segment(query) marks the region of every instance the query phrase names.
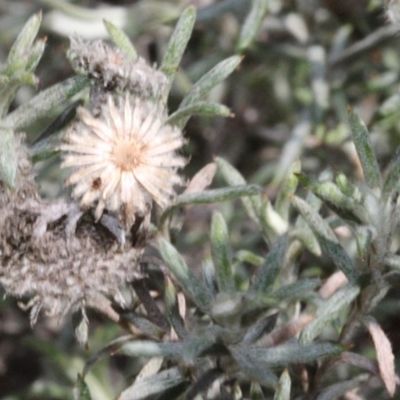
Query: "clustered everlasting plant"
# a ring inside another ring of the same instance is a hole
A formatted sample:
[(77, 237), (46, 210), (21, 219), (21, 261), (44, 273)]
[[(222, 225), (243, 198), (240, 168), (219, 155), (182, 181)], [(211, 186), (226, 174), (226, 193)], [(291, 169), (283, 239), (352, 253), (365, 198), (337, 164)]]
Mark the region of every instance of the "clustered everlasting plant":
[[(373, 313), (390, 289), (398, 285), (400, 263), (398, 234), (400, 181), (400, 152), (382, 173), (366, 126), (354, 110), (348, 109), (348, 121), (363, 179), (353, 182), (343, 173), (326, 170), (316, 179), (306, 174), (296, 156), (275, 184), (275, 200), (271, 202), (262, 186), (248, 183), (241, 173), (226, 160), (218, 156), (186, 183), (182, 170), (190, 160), (183, 155), (186, 142), (184, 128), (192, 114), (231, 116), (227, 106), (207, 100), (206, 95), (236, 69), (243, 57), (236, 55), (222, 61), (200, 78), (190, 89), (174, 113), (169, 112), (168, 96), (194, 25), (196, 11), (190, 6), (180, 16), (159, 68), (140, 57), (124, 32), (108, 22), (104, 22), (113, 44), (72, 37), (67, 55), (76, 76), (39, 93), (36, 97), (9, 113), (9, 108), (20, 85), (36, 83), (34, 71), (44, 51), (44, 40), (35, 40), (41, 21), (41, 14), (34, 15), (25, 26), (10, 51), (7, 61), (0, 69), (0, 281), (6, 295), (17, 298), (22, 308), (30, 310), (30, 321), (33, 326), (41, 313), (61, 319), (71, 313), (77, 341), (87, 348), (89, 338), (87, 309), (94, 309), (129, 333), (116, 339), (88, 360), (76, 384), (75, 399), (91, 399), (85, 378), (94, 364), (103, 356), (117, 353), (138, 360), (133, 380), (117, 399), (337, 399), (355, 392), (394, 397), (398, 380), (391, 343)], [(200, 264), (180, 254), (174, 232), (183, 224), (179, 212), (197, 204), (211, 204), (239, 199), (262, 241), (262, 253), (244, 248), (234, 250), (225, 216), (217, 210), (212, 213), (209, 237), (209, 252)], [(60, 170), (65, 174), (66, 195), (56, 199), (41, 198), (32, 163), (57, 154), (61, 156)], [(51, 110), (78, 95), (86, 99), (72, 104), (76, 113), (56, 124), (29, 147), (24, 132)], [(255, 0), (242, 30), (237, 52), (243, 52), (255, 37), (267, 8), (267, 0)], [(325, 256), (335, 269), (323, 278), (299, 273), (299, 259), (305, 253), (322, 263)], [(377, 355), (372, 359), (357, 351), (357, 338), (368, 331)], [(217, 172), (226, 186), (208, 189)], [(388, 16), (394, 20), (396, 2), (390, 1)], [(340, 237), (341, 228), (350, 238), (346, 244)], [(317, 54), (310, 49), (310, 59)]]

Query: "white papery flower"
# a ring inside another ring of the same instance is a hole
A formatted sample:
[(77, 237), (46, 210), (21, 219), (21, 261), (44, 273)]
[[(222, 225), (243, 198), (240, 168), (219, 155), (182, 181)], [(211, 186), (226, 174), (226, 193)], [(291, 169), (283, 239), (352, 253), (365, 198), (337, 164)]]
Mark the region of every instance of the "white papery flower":
[(73, 167), (74, 171), (65, 184), (74, 185), (73, 196), (80, 200), (81, 206), (85, 208), (95, 207), (95, 219), (99, 219), (105, 209), (116, 213), (125, 227), (129, 227), (134, 223), (136, 214), (144, 215), (150, 212), (152, 199), (162, 208), (167, 206), (175, 196), (174, 186), (182, 184), (182, 179), (177, 173), (177, 169), (182, 168), (186, 162), (184, 158), (175, 153), (185, 142), (180, 129), (165, 123), (166, 115), (153, 104), (127, 96), (119, 99), (117, 106), (112, 96), (108, 95), (107, 103), (102, 107), (102, 114), (96, 118), (83, 108), (78, 109), (80, 121), (71, 127), (65, 137), (65, 142), (60, 149), (66, 153), (61, 167)]

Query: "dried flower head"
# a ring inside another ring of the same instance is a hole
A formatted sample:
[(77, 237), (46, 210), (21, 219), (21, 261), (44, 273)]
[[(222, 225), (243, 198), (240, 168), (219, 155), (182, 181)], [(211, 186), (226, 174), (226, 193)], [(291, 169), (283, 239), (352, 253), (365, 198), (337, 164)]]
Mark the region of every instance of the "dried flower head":
[(168, 82), (167, 78), (163, 73), (148, 65), (144, 59), (139, 57), (135, 60), (128, 59), (120, 49), (111, 47), (101, 40), (91, 41), (84, 41), (79, 38), (71, 38), (71, 46), (68, 52), (68, 56), (72, 66), (78, 73), (87, 75), (92, 78), (98, 79), (104, 88), (127, 90), (142, 97), (155, 97), (162, 93)]
[(21, 138), (17, 138), (16, 145), (18, 160), (18, 173), (15, 189), (11, 191), (0, 181), (0, 281), (7, 294), (28, 302), (25, 307), (31, 309), (31, 323), (35, 322), (38, 313), (42, 308), (50, 316), (63, 316), (69, 309), (86, 306), (98, 309), (100, 304), (107, 305), (109, 296), (123, 304), (123, 299), (120, 289), (138, 276), (138, 265), (142, 249), (134, 247), (128, 242), (121, 246), (111, 232), (100, 224), (94, 224), (92, 218), (85, 216), (77, 221), (80, 215), (77, 203), (60, 200), (54, 201), (43, 201), (38, 194), (26, 148), (21, 142)]
[(103, 104), (101, 116), (97, 118), (84, 108), (78, 110), (80, 121), (71, 127), (66, 134), (65, 142), (60, 149), (66, 152), (62, 167), (73, 167), (74, 171), (67, 181), (67, 185), (74, 185), (73, 196), (80, 200), (81, 206), (85, 208), (95, 207), (95, 219), (99, 219), (105, 209), (116, 213), (124, 226), (129, 227), (134, 223), (136, 214), (145, 215), (150, 211), (152, 200), (162, 207), (166, 207), (175, 195), (174, 186), (182, 183), (182, 179), (177, 173), (177, 169), (185, 166), (185, 159), (175, 153), (184, 143), (181, 130), (165, 123), (165, 114), (153, 104), (129, 97), (117, 98), (119, 104), (115, 104), (113, 97), (109, 94), (107, 104)]

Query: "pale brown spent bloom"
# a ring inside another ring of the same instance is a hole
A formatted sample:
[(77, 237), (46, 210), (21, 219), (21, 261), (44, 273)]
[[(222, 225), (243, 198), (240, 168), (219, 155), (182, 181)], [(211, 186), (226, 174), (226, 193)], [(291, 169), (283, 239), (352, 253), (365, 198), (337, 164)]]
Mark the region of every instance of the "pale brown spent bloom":
[(35, 323), (39, 311), (43, 310), (47, 315), (61, 317), (71, 310), (76, 310), (85, 307), (97, 308), (112, 298), (123, 306), (124, 300), (120, 290), (141, 275), (139, 271), (139, 264), (143, 247), (134, 247), (131, 240), (121, 244), (113, 234), (102, 224), (97, 224), (87, 215), (75, 221), (78, 204), (69, 200), (43, 200), (39, 196), (27, 150), (23, 143), (23, 137), (17, 135), (15, 142), (18, 165), (18, 171), (15, 188), (10, 191), (0, 180), (0, 282), (7, 295), (19, 298), (23, 306), (31, 310), (31, 324)]
[(75, 169), (65, 184), (74, 185), (73, 197), (80, 200), (81, 205), (84, 209), (95, 207), (95, 219), (98, 220), (106, 209), (117, 214), (119, 219), (125, 227), (130, 227), (134, 223), (136, 214), (145, 215), (150, 212), (152, 199), (162, 208), (169, 205), (175, 194), (175, 186), (183, 183), (182, 178), (177, 174), (177, 170), (185, 165), (186, 160), (175, 152), (185, 143), (180, 129), (165, 123), (166, 116), (156, 105), (126, 96), (125, 98), (117, 98), (117, 104), (112, 96), (108, 95), (107, 103), (102, 106), (101, 116), (95, 117), (83, 107), (78, 110), (80, 121), (72, 126), (66, 134), (65, 141), (61, 148), (65, 153), (63, 167), (71, 167)]
[(120, 49), (111, 47), (102, 40), (88, 41), (84, 41), (79, 38), (71, 38), (71, 46), (68, 52), (68, 57), (72, 66), (77, 73), (86, 75), (100, 82), (102, 87), (113, 89), (117, 88), (124, 91), (127, 90), (142, 97), (157, 97), (162, 93), (168, 84), (168, 80), (165, 74), (149, 65), (143, 58), (138, 57), (134, 60), (128, 58)]

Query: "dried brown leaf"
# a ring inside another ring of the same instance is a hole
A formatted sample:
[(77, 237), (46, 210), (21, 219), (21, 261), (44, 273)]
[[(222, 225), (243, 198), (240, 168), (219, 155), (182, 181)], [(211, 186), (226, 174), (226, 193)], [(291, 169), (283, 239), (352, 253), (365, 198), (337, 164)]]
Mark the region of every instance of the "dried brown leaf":
[(371, 317), (364, 318), (364, 323), (370, 333), (373, 340), (377, 355), (377, 359), (381, 377), (390, 396), (393, 397), (395, 393), (396, 385), (396, 381), (394, 357), (391, 344), (388, 338), (376, 320)]
[(198, 172), (194, 176), (189, 183), (187, 187), (184, 192), (186, 194), (200, 192), (210, 185), (215, 175), (217, 168), (216, 163), (209, 163)]
[(348, 280), (344, 273), (341, 271), (337, 271), (329, 277), (320, 289), (319, 292), (320, 296), (324, 299), (328, 299), (329, 298), (341, 287), (348, 282)]
[(283, 343), (295, 336), (310, 322), (313, 320), (313, 315), (303, 313), (297, 318), (291, 321), (285, 325), (273, 331), (269, 334), (257, 341), (257, 345), (263, 344), (261, 345), (268, 347), (275, 346), (281, 343)]

